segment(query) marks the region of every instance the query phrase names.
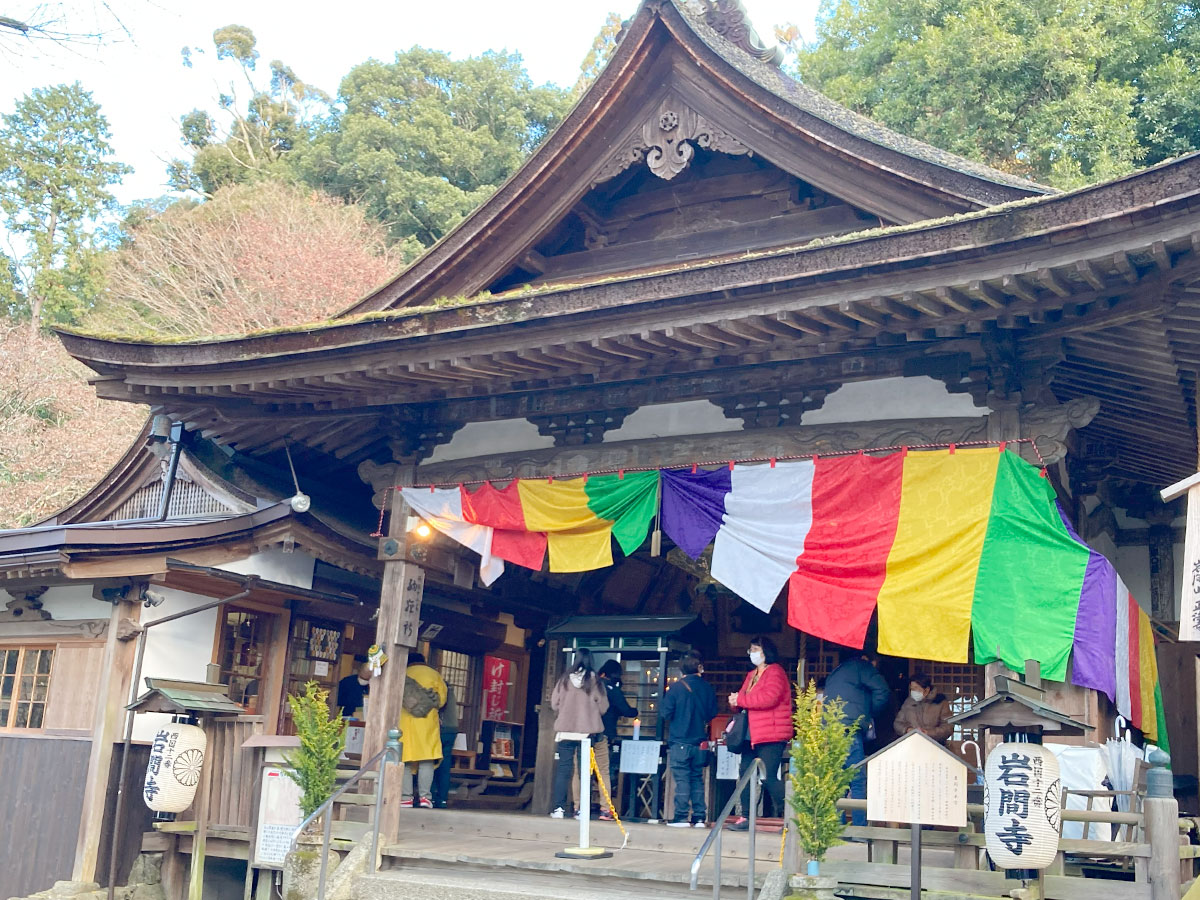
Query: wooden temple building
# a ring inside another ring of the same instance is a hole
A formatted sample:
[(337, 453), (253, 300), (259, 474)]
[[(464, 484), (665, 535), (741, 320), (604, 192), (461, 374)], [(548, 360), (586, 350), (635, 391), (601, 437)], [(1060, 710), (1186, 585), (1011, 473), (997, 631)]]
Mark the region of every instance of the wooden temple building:
[[(67, 350), (91, 369), (99, 397), (144, 405), (163, 427), (148, 431), (92, 493), (40, 526), (0, 533), (0, 660), (39, 684), (37, 698), (14, 689), (0, 700), (0, 808), (19, 811), (31, 784), (53, 781), (68, 814), (0, 850), (0, 896), (48, 887), (56, 877), (103, 881), (137, 622), (245, 591), (231, 604), (147, 634), (147, 675), (221, 681), (247, 710), (217, 752), (238, 756), (233, 737), (290, 732), (284, 695), (311, 677), (333, 688), (372, 643), (384, 643), (391, 659), (371, 688), (362, 757), (376, 753), (398, 718), (408, 647), (419, 647), (457, 689), (464, 741), (454, 763), (465, 795), (546, 813), (552, 772), (553, 722), (538, 711), (559, 668), (561, 640), (546, 631), (569, 616), (695, 617), (683, 639), (701, 650), (719, 698), (741, 683), (749, 635), (775, 635), (787, 664), (823, 678), (831, 659), (822, 644), (787, 627), (783, 601), (766, 614), (741, 601), (666, 542), (658, 556), (647, 545), (600, 571), (563, 575), (511, 567), (490, 587), (479, 583), (478, 556), (439, 536), (416, 550), (396, 485), (492, 481), (874, 448), (1031, 439), (1019, 452), (1041, 463), (1078, 534), (1113, 562), (1171, 650), (1158, 658), (1182, 804), (1197, 807), (1196, 646), (1172, 644), (1179, 606), (1183, 508), (1161, 504), (1157, 491), (1197, 470), (1196, 380), (1200, 365), (1200, 156), (1188, 156), (1102, 184), (1062, 193), (936, 149), (866, 120), (789, 78), (731, 0), (643, 0), (606, 67), (557, 129), (489, 200), (392, 281), (329, 322), (240, 336), (162, 343), (61, 332)], [(917, 668), (927, 668), (960, 711), (989, 693), (983, 666), (881, 657), (879, 666), (900, 691)], [(1105, 696), (1062, 683), (1048, 691), (1058, 709), (1110, 737), (1116, 712)], [(253, 774), (227, 763), (221, 825), (248, 829)], [(305, 642), (311, 628), (334, 629), (341, 644), (334, 659), (314, 658)], [(502, 661), (503, 708), (485, 710), (486, 672)], [(627, 688), (652, 726), (655, 689), (630, 677)], [(419, 611), (401, 609), (403, 589), (418, 567), (425, 577)], [(396, 781), (377, 814), (393, 837), (400, 819)], [(502, 726), (511, 758), (500, 770), (482, 764)], [(149, 825), (144, 810), (131, 818), (134, 850)], [(414, 639), (395, 640), (407, 615)]]

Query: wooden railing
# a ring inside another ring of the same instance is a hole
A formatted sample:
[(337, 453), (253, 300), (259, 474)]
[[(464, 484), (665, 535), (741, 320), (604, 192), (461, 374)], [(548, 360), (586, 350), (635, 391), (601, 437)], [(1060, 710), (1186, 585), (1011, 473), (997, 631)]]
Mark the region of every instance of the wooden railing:
[[(1150, 871), (1155, 849), (1144, 836), (1142, 814), (1098, 810), (1063, 809), (1063, 821), (1089, 822), (1103, 826), (1132, 826), (1125, 830), (1138, 837), (1136, 841), (1062, 840), (1056, 860), (1045, 871), (1045, 900), (1152, 900)], [(945, 892), (958, 896), (1005, 897), (1020, 884), (1006, 879), (1004, 872), (991, 870), (984, 850), (985, 840), (982, 830), (983, 805), (968, 804), (968, 826), (957, 831), (929, 830), (922, 831), (922, 886), (925, 890)], [(857, 898), (890, 898), (910, 886), (910, 867), (907, 860), (911, 829), (874, 826), (848, 827), (844, 836), (867, 844), (867, 861), (829, 860), (822, 864), (822, 874), (835, 876), (841, 884), (839, 895)], [(1195, 859), (1200, 856), (1200, 847), (1189, 843), (1189, 833), (1198, 825), (1192, 819), (1180, 819), (1174, 847), (1159, 847), (1158, 852), (1178, 861), (1180, 884), (1186, 886), (1194, 876)], [(790, 871), (803, 871), (794, 842), (790, 842)], [(846, 810), (865, 809), (866, 800), (840, 800), (839, 807)]]

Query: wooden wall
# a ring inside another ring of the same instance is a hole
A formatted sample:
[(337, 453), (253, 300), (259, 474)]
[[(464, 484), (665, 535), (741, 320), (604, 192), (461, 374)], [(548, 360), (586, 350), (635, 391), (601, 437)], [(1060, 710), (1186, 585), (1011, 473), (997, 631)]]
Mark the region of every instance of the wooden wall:
[(0, 842), (0, 897), (20, 897), (52, 887), (56, 880), (70, 880), (81, 817), (84, 786), (91, 741), (66, 738), (0, 736), (0, 806), (5, 820), (4, 837)]
[[(125, 813), (119, 845), (116, 884), (120, 886), (127, 883), (129, 873), (141, 850), (143, 834), (152, 830), (154, 813), (145, 805), (141, 793), (150, 753), (149, 744), (132, 744), (122, 800), (125, 805)], [(104, 819), (100, 837), (96, 881), (106, 888), (118, 785), (123, 744), (118, 743), (113, 746), (106, 797)]]

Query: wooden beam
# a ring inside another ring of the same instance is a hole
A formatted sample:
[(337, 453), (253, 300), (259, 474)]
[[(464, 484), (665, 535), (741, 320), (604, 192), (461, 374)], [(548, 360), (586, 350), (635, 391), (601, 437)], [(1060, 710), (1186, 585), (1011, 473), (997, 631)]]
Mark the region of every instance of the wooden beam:
[(1080, 274), (1091, 286), (1097, 290), (1105, 290), (1107, 287), (1107, 282), (1091, 263), (1090, 261), (1085, 260), (1081, 260), (1076, 263), (1076, 269)]
[(838, 306), (841, 314), (869, 326), (877, 328), (883, 328), (885, 324), (885, 316), (860, 301), (853, 302), (841, 301)]
[(960, 313), (969, 314), (975, 312), (975, 308), (968, 299), (964, 297), (951, 287), (945, 286), (935, 288), (934, 293), (935, 297), (943, 304)]
[(1037, 272), (1036, 277), (1037, 281), (1044, 287), (1061, 297), (1069, 297), (1072, 292), (1071, 290), (1054, 270), (1049, 268), (1040, 268)]
[(1132, 263), (1127, 254), (1122, 251), (1118, 251), (1112, 255), (1112, 263), (1118, 274), (1129, 284), (1136, 284), (1140, 277), (1136, 268)]
[(1038, 303), (1038, 296), (1030, 290), (1019, 277), (1012, 275), (1004, 275), (1002, 278), (1002, 289), (1006, 292), (1027, 302), (1032, 303)]
[(1159, 269), (1163, 272), (1169, 272), (1173, 266), (1173, 262), (1170, 254), (1162, 240), (1152, 243), (1150, 249), (1151, 255)]
[(1001, 292), (982, 280), (975, 280), (968, 283), (966, 290), (969, 295), (983, 302), (992, 308), (1003, 309), (1008, 305), (1008, 299)]
[(912, 322), (920, 318), (920, 314), (912, 309), (888, 297), (872, 297), (868, 302), (871, 308), (902, 322)]
[(784, 311), (776, 314), (777, 321), (800, 332), (817, 337), (821, 337), (827, 335), (829, 331), (828, 327), (819, 323), (815, 323), (803, 316), (791, 311)]
[(935, 318), (939, 318), (945, 316), (945, 310), (940, 303), (918, 292), (909, 292), (903, 293), (900, 299), (902, 303), (919, 312)]

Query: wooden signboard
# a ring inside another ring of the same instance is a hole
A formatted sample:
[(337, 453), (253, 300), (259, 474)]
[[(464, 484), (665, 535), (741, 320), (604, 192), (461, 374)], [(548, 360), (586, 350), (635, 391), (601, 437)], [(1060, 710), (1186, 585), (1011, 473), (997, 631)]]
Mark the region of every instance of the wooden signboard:
[(913, 731), (867, 759), (867, 819), (873, 821), (887, 821), (923, 825), (965, 827), (967, 823), (966, 807), (967, 767), (964, 761), (927, 736)]
[(283, 767), (275, 765), (268, 765), (263, 768), (258, 822), (253, 864), (258, 867), (281, 868), (296, 829), (304, 818), (300, 808), (300, 787), (285, 774)]
[(420, 615), (424, 578), (424, 570), (418, 566), (405, 562), (392, 564), (403, 567), (399, 581), (401, 586), (400, 615), (396, 622), (396, 630), (393, 638), (394, 644), (415, 649), (419, 637)]

